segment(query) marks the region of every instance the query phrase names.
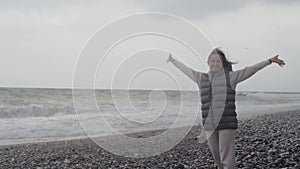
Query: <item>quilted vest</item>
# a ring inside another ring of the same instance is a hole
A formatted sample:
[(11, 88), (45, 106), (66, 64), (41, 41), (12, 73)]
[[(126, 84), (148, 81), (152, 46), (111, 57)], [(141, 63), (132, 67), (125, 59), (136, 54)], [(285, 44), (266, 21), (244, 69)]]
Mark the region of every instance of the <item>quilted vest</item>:
[(201, 75), (200, 83), (201, 99), (202, 104), (201, 108), (202, 112), (202, 122), (205, 130), (210, 130), (233, 129), (237, 129), (237, 120), (236, 115), (235, 96), (236, 92), (231, 87), (229, 81), (229, 71), (224, 72), (217, 72), (210, 81), (209, 76), (206, 72)]

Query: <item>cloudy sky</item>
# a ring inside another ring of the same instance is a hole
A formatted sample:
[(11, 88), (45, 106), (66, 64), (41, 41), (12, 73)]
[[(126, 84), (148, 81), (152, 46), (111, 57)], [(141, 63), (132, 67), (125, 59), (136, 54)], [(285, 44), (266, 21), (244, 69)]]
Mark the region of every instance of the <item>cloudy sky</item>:
[[(160, 1), (156, 0), (141, 1), (135, 0), (113, 1), (88, 1), (70, 0), (60, 1), (16, 0), (14, 1), (1, 1), (0, 10), (0, 69), (1, 87), (38, 87), (71, 88), (75, 66), (85, 45), (102, 28), (122, 17), (145, 12), (159, 12), (181, 17), (198, 28), (209, 40), (213, 46), (221, 46), (232, 61), (239, 62), (234, 66), (235, 70), (254, 64), (278, 54), (288, 63), (284, 68), (274, 65), (269, 66), (238, 86), (237, 90), (248, 91), (277, 91), (300, 92), (300, 82), (298, 74), (300, 70), (300, 57), (298, 57), (300, 40), (300, 2), (295, 0), (280, 1), (276, 0), (245, 1), (239, 0), (215, 1), (193, 0), (189, 1), (171, 0)], [(111, 51), (111, 55), (108, 55), (104, 65), (96, 70), (95, 83), (97, 88), (129, 88), (168, 89), (177, 89), (175, 81), (179, 82), (182, 90), (197, 90), (196, 86), (173, 66), (165, 63), (168, 51), (174, 52), (168, 47), (157, 50), (151, 50), (151, 44), (159, 45), (172, 44), (171, 40), (166, 41), (162, 38), (144, 36), (134, 38), (117, 51)], [(207, 66), (194, 62), (193, 58), (183, 54), (175, 57), (198, 71), (207, 71)], [(151, 24), (170, 23), (172, 22), (159, 17), (151, 20)], [(119, 74), (111, 86), (111, 78), (115, 70), (114, 65), (121, 65), (118, 69)], [(133, 44), (144, 44), (139, 48), (129, 48)], [(207, 56), (207, 51), (203, 51), (202, 58), (205, 62)], [(120, 31), (130, 28), (121, 27), (113, 31)], [(151, 71), (147, 71), (146, 67), (157, 67)], [(85, 87), (84, 82), (79, 83), (77, 87)], [(182, 30), (187, 35), (193, 37), (187, 30)], [(131, 53), (131, 57), (126, 58), (125, 52)], [(99, 42), (99, 48), (106, 46)], [(145, 23), (135, 22), (136, 26)], [(178, 49), (174, 43), (171, 48)], [(100, 60), (94, 60), (96, 64)], [(123, 57), (113, 57), (117, 55)], [(173, 27), (169, 29), (177, 29)]]

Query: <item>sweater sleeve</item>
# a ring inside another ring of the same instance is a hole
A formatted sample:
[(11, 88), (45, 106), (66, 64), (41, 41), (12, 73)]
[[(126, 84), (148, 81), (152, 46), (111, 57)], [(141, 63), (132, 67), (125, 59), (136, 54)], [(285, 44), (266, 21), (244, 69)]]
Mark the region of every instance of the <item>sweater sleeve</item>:
[(198, 79), (198, 77), (201, 77), (201, 72), (196, 71), (191, 68), (190, 68), (182, 63), (174, 59), (173, 60), (172, 58), (171, 63), (180, 70), (192, 80), (197, 83)]
[(263, 61), (251, 66), (246, 67), (242, 69), (235, 71), (233, 71), (230, 75), (230, 83), (233, 89), (235, 89), (237, 84), (247, 79), (253, 75), (257, 72), (262, 69), (268, 65), (269, 65), (272, 63), (268, 60), (264, 61)]

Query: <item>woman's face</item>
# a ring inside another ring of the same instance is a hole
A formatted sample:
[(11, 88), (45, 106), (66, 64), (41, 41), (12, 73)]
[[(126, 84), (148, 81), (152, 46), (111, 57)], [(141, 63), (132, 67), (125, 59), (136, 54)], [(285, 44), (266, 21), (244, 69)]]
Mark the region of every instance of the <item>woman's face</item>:
[(208, 62), (208, 63), (210, 70), (214, 72), (214, 71), (218, 71), (222, 69), (222, 63), (220, 58), (218, 54), (212, 54), (209, 59)]

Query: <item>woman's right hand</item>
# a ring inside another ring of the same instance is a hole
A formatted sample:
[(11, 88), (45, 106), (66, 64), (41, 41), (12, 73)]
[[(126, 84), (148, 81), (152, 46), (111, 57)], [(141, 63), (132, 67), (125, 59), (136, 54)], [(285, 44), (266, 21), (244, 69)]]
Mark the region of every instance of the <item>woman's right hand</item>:
[(168, 62), (166, 63), (172, 62), (173, 58), (171, 54), (172, 53), (170, 53), (168, 58), (166, 62)]

